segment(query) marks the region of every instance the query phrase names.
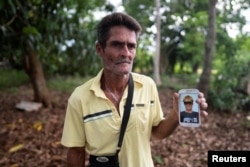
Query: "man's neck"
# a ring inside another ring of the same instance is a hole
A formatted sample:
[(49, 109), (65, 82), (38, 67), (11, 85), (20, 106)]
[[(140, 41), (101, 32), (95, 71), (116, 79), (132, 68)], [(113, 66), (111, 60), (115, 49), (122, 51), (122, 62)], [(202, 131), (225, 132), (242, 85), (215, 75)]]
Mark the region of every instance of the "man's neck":
[(105, 87), (109, 89), (110, 91), (115, 92), (119, 92), (119, 93), (123, 92), (127, 85), (128, 84), (129, 74), (123, 75), (108, 74), (104, 72), (102, 77), (101, 82), (102, 88), (106, 89), (105, 88)]

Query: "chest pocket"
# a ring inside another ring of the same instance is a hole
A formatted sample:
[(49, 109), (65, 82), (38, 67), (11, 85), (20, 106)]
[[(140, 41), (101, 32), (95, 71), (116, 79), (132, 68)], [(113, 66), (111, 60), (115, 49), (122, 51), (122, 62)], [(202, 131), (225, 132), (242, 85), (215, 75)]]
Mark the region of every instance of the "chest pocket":
[(143, 103), (139, 104), (139, 103), (134, 105), (135, 109), (136, 117), (136, 126), (137, 130), (142, 131), (146, 131), (148, 129), (149, 125), (149, 119), (150, 105), (148, 104), (141, 104)]

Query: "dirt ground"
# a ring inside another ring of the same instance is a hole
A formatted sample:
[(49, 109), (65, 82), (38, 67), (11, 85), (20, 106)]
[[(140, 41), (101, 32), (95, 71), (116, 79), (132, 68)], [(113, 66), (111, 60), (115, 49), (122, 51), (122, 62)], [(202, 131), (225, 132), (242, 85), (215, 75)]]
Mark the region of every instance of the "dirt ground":
[[(60, 145), (60, 141), (67, 102), (69, 94), (53, 91), (50, 92), (53, 100), (53, 109), (48, 109), (44, 108), (39, 111), (33, 112), (16, 111), (15, 105), (22, 100), (32, 100), (32, 89), (28, 86), (22, 86), (16, 93), (0, 92), (0, 167), (55, 167), (66, 166), (66, 149)], [(247, 121), (247, 113), (227, 114), (217, 113), (208, 108), (209, 116), (202, 119), (202, 126), (199, 128), (184, 128), (179, 126), (171, 136), (166, 139), (158, 141), (151, 141), (152, 149), (152, 154), (156, 167), (203, 167), (207, 166), (207, 154), (208, 150), (250, 150), (250, 130), (249, 121)], [(171, 99), (172, 91), (167, 89), (160, 89), (159, 94), (165, 114), (168, 115), (171, 109)]]

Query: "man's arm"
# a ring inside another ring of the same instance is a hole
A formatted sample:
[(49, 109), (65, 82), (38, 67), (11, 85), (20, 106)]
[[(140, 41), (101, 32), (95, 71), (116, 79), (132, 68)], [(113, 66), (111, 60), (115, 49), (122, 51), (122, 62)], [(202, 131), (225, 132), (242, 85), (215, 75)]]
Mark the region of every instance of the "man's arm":
[(176, 92), (173, 96), (173, 110), (167, 118), (161, 121), (158, 125), (153, 127), (152, 130), (152, 136), (156, 139), (162, 139), (168, 137), (175, 129), (178, 125), (179, 124), (178, 115), (178, 100), (179, 96)]
[[(179, 96), (176, 92), (173, 96), (173, 110), (170, 114), (169, 117), (161, 121), (158, 125), (159, 126), (154, 126), (152, 129), (152, 136), (157, 139), (162, 139), (168, 137), (175, 129), (178, 125), (179, 124), (178, 109), (178, 100)], [(208, 106), (204, 97), (203, 93), (199, 93), (199, 97), (197, 101), (201, 108), (201, 112), (202, 116), (206, 116), (208, 115), (206, 111), (205, 110)]]
[(85, 167), (85, 147), (70, 147), (67, 154), (67, 167)]
[(158, 125), (159, 126), (154, 126), (152, 129), (152, 136), (156, 139), (162, 139), (167, 137), (175, 130), (179, 123), (178, 116), (175, 112), (176, 111), (172, 111), (169, 117), (161, 121)]

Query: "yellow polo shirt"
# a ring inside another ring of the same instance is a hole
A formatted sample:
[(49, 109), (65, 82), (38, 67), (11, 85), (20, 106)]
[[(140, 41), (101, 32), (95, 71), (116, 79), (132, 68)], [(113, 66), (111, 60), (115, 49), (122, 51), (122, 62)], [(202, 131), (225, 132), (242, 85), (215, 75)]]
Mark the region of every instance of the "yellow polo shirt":
[[(111, 155), (115, 154), (118, 142), (120, 128), (126, 100), (128, 86), (125, 91), (119, 106), (121, 117), (112, 102), (107, 98), (101, 88), (100, 81), (103, 71), (102, 69), (97, 76), (76, 88), (70, 97), (68, 103), (65, 120), (61, 143), (65, 146), (70, 147), (85, 147), (86, 151), (90, 154), (98, 156)], [(150, 139), (152, 127), (158, 125), (161, 120), (164, 119), (162, 109), (160, 103), (156, 86), (153, 80), (146, 76), (134, 73), (132, 73), (134, 81), (134, 91), (131, 112), (129, 120), (124, 137), (121, 150), (119, 156), (120, 167), (153, 167), (153, 163), (151, 154)]]

